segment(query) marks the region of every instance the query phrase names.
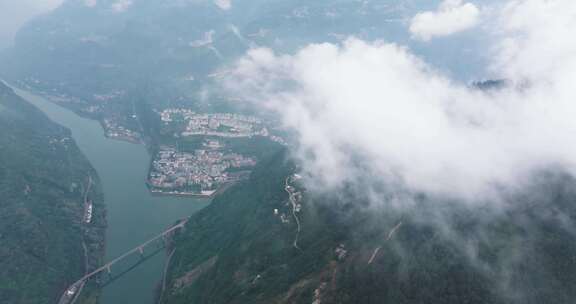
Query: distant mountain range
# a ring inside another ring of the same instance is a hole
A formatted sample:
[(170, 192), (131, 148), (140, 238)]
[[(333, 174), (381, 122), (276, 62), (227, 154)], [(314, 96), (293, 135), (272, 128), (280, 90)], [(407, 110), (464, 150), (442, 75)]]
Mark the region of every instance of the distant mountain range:
[(45, 93), (62, 97), (63, 104), (85, 115), (100, 119), (109, 118), (134, 131), (141, 131), (133, 116), (144, 111), (180, 106), (207, 111), (229, 109), (231, 104), (213, 87), (221, 68), (237, 59), (251, 47), (260, 46), (269, 47), (281, 52), (290, 52), (311, 42), (337, 42), (351, 35), (371, 39), (403, 40), (406, 30), (403, 21), (418, 4), (402, 0), (378, 1), (354, 1), (332, 0), (311, 1), (295, 0), (234, 0), (229, 7), (219, 1), (201, 0), (171, 0), (167, 1), (145, 0), (126, 1), (110, 0), (87, 1), (83, 0), (67, 0), (63, 5), (47, 15), (36, 18), (21, 29), (16, 38), (14, 47), (4, 52), (0, 58), (1, 73), (5, 77)]

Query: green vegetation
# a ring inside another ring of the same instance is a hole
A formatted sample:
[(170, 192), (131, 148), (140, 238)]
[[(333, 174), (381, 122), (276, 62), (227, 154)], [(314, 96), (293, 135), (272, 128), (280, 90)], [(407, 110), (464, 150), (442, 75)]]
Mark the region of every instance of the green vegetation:
[[(0, 136), (0, 303), (22, 304), (37, 303), (56, 303), (67, 286), (83, 275), (86, 267), (92, 267), (100, 262), (103, 252), (104, 222), (104, 209), (100, 187), (95, 172), (75, 144), (68, 130), (52, 122), (38, 110), (18, 97), (11, 89), (0, 83)], [(83, 223), (84, 211), (84, 197), (89, 177), (94, 181), (86, 197), (95, 204), (92, 222), (88, 225)], [(84, 255), (83, 241), (89, 250), (88, 257)]]
[[(415, 208), (398, 209), (367, 205), (369, 200), (356, 192), (341, 191), (333, 194), (317, 195), (304, 191), (303, 209), (299, 215), (302, 227), (297, 249), (293, 245), (296, 229), (284, 184), (285, 179), (295, 170), (282, 153), (258, 165), (250, 180), (231, 188), (214, 199), (213, 204), (194, 216), (177, 240), (168, 276), (168, 287), (164, 295), (164, 304), (207, 303), (430, 303), (431, 299), (436, 303), (571, 303), (576, 295), (576, 237), (572, 228), (576, 222), (576, 206), (572, 203), (576, 195), (574, 179), (554, 174), (544, 183), (535, 183), (529, 192), (508, 197), (511, 207), (508, 212), (476, 208), (425, 197), (415, 198)], [(281, 221), (284, 214), (289, 222)]]
[[(251, 110), (225, 96), (214, 81), (222, 66), (239, 59), (251, 46), (269, 47), (281, 52), (289, 52), (313, 42), (339, 41), (338, 36), (358, 35), (360, 29), (363, 37), (393, 39), (395, 35), (404, 34), (404, 27), (385, 20), (399, 17), (384, 4), (344, 0), (290, 1), (284, 0), (236, 0), (230, 10), (222, 10), (211, 1), (168, 1), (146, 0), (131, 1), (132, 5), (122, 14), (111, 9), (112, 1), (96, 1), (94, 6), (87, 6), (84, 1), (68, 0), (53, 12), (36, 18), (21, 29), (16, 38), (14, 47), (0, 54), (0, 73), (5, 78), (47, 93), (67, 97), (60, 103), (86, 116), (101, 119), (105, 118), (131, 130), (140, 132), (141, 126), (145, 135), (154, 137), (158, 131), (151, 115), (156, 110), (181, 107), (194, 109), (200, 112), (231, 112)], [(194, 46), (198, 41), (206, 38), (211, 33), (212, 43)], [(133, 114), (140, 115), (140, 122), (133, 118)]]

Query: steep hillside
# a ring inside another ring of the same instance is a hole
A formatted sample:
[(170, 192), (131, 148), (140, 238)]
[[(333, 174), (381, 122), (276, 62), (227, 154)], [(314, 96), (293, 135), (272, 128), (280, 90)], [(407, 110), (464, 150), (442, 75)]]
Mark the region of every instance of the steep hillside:
[[(479, 208), (422, 196), (412, 196), (411, 207), (402, 208), (384, 203), (380, 206), (369, 205), (362, 195), (348, 190), (328, 195), (312, 195), (300, 181), (290, 181), (292, 194), (303, 191), (302, 210), (296, 213), (302, 231), (298, 234), (298, 224), (292, 212), (292, 203), (285, 188), (286, 179), (293, 174), (294, 168), (281, 154), (262, 164), (249, 181), (230, 189), (215, 199), (214, 203), (194, 217), (176, 243), (163, 300), (163, 304), (203, 303), (431, 303), (478, 303), (570, 303), (576, 295), (576, 238), (574, 233), (576, 210), (572, 202), (576, 196), (574, 180), (560, 174), (545, 173), (547, 184), (536, 181), (529, 192), (512, 196), (508, 199), (509, 209)], [(384, 202), (393, 196), (382, 196)]]
[[(52, 122), (38, 110), (20, 98), (0, 81), (0, 160), (0, 303), (55, 303), (69, 284), (82, 276), (86, 268), (99, 263), (103, 254), (104, 222), (105, 212), (100, 187), (96, 173), (71, 138), (70, 131)], [(90, 224), (85, 221), (85, 200), (93, 204), (93, 212)]]

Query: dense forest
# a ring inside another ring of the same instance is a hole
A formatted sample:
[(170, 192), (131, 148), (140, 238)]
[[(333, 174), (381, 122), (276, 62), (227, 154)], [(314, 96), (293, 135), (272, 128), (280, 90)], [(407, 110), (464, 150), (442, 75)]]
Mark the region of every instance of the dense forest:
[[(104, 247), (105, 212), (98, 177), (71, 137), (70, 131), (52, 122), (41, 112), (17, 96), (11, 89), (0, 82), (0, 269), (0, 303), (22, 304), (39, 303), (56, 303), (69, 284), (81, 277), (86, 269), (100, 263)], [(94, 205), (93, 219), (89, 224), (85, 222), (85, 199)]]
[[(203, 303), (431, 303), (484, 303), (569, 303), (576, 295), (576, 237), (573, 231), (575, 210), (572, 202), (576, 196), (574, 180), (562, 174), (544, 173), (545, 178), (535, 180), (529, 191), (507, 197), (509, 207), (499, 210), (489, 207), (468, 206), (452, 201), (413, 194), (411, 208), (400, 208), (384, 203), (377, 207), (354, 191), (343, 191), (335, 194), (313, 195), (305, 190), (305, 184), (299, 185), (303, 194), (302, 211), (298, 213), (302, 229), (296, 246), (297, 225), (292, 215), (288, 194), (285, 190), (285, 181), (295, 170), (282, 153), (260, 165), (249, 181), (232, 188), (215, 199), (213, 204), (194, 216), (176, 243), (163, 300), (163, 304)], [(383, 201), (391, 199), (390, 195), (381, 197)]]

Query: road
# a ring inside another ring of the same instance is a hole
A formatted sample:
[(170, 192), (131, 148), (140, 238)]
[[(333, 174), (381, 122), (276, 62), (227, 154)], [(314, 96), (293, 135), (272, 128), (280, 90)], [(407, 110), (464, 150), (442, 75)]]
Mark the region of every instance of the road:
[[(399, 228), (402, 226), (403, 222), (401, 220), (389, 233), (387, 237), (386, 241), (390, 241)], [(382, 247), (383, 246), (378, 246), (373, 252), (368, 262), (368, 264), (372, 264)]]
[[(74, 303), (77, 299), (81, 293), (85, 285), (85, 281), (83, 281), (78, 285), (73, 285), (69, 287), (61, 298), (59, 303)], [(89, 193), (92, 187), (93, 181), (91, 176), (88, 176), (88, 182), (83, 195), (83, 200), (84, 212), (81, 220), (84, 225), (86, 217), (87, 209), (88, 204), (89, 206), (88, 197)], [(82, 241), (82, 246), (84, 255), (85, 271), (86, 273), (89, 268), (89, 255), (87, 246), (84, 237), (84, 232), (83, 230)], [(76, 286), (76, 291), (72, 294), (66, 293), (72, 286)]]
[(286, 178), (285, 183), (285, 190), (289, 195), (289, 199), (292, 206), (292, 213), (295, 220), (297, 224), (297, 231), (293, 245), (295, 248), (301, 250), (298, 245), (298, 242), (301, 229), (300, 221), (297, 215), (296, 209), (297, 205), (296, 199), (295, 199), (293, 191), (290, 191), (291, 187), (289, 183), (290, 176)]
[(158, 304), (161, 304), (164, 297), (164, 294), (166, 289), (166, 285), (168, 269), (170, 265), (171, 260), (176, 250), (174, 249), (173, 249), (166, 260), (163, 272), (162, 285), (160, 294), (158, 300)]

